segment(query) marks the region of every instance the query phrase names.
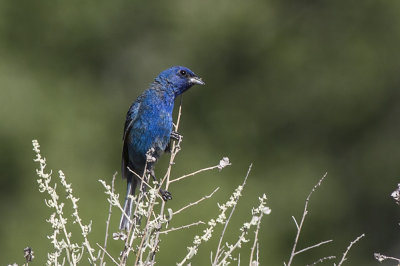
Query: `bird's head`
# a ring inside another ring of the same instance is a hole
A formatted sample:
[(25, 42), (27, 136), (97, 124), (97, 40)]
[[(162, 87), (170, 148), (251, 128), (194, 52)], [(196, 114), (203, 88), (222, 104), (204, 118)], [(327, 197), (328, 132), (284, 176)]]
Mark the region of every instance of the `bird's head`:
[(160, 73), (156, 80), (164, 84), (168, 84), (174, 91), (175, 97), (181, 94), (187, 90), (191, 87), (196, 84), (202, 85), (206, 84), (200, 78), (189, 69), (185, 67), (181, 66), (174, 66)]

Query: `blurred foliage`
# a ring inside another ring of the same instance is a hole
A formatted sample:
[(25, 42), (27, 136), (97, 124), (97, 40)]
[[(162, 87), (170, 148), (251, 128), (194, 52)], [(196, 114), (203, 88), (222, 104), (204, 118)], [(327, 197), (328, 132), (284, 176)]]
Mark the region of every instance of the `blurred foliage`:
[[(241, 181), (251, 161), (254, 165), (243, 200), (239, 205), (235, 222), (230, 225), (232, 235), (249, 213), (249, 207), (257, 202), (256, 195), (267, 192), (272, 214), (265, 218), (261, 232), (261, 262), (266, 265), (279, 265), (288, 258), (295, 233), (292, 215), (300, 217), (306, 195), (321, 176), (327, 171), (327, 180), (313, 197), (299, 248), (330, 238), (333, 243), (296, 258), (297, 265), (303, 265), (323, 256), (338, 255), (344, 251), (350, 241), (363, 232), (367, 236), (351, 249), (349, 265), (374, 265), (373, 252), (377, 251), (391, 255), (399, 254), (399, 209), (389, 196), (400, 178), (400, 125), (399, 54), (400, 32), (400, 1), (326, 1), (259, 0), (241, 1), (123, 1), (18, 1), (2, 0), (0, 4), (0, 210), (2, 214), (0, 230), (0, 264), (20, 262), (25, 246), (31, 246), (35, 252), (37, 265), (43, 264), (48, 246), (46, 236), (50, 227), (44, 220), (50, 215), (36, 186), (31, 139), (37, 138), (52, 170), (63, 169), (75, 188), (75, 195), (81, 198), (81, 218), (94, 221), (92, 238), (99, 243), (103, 238), (107, 204), (98, 178), (109, 179), (120, 168), (121, 138), (126, 111), (131, 103), (163, 69), (176, 64), (188, 66), (206, 81), (206, 86), (193, 88), (183, 96), (183, 114), (180, 132), (184, 135), (183, 149), (177, 159), (175, 174), (179, 175), (217, 163), (222, 156), (229, 156), (234, 165), (220, 173), (204, 174), (178, 184), (171, 191), (175, 199), (169, 203), (171, 208), (177, 208), (210, 192), (217, 186), (222, 186), (215, 199), (222, 202)], [(196, 229), (191, 229), (168, 237), (161, 245), (160, 259), (163, 265), (172, 265), (184, 255)], [(188, 215), (176, 218), (176, 225), (209, 218), (217, 213), (215, 201), (204, 204)], [(209, 250), (203, 248), (193, 265), (206, 265), (209, 260)], [(157, 173), (163, 174), (166, 158), (157, 166)], [(120, 215), (114, 215), (112, 225), (116, 229)], [(118, 188), (123, 195), (125, 184), (119, 179)], [(120, 247), (115, 244), (112, 253), (117, 254)]]

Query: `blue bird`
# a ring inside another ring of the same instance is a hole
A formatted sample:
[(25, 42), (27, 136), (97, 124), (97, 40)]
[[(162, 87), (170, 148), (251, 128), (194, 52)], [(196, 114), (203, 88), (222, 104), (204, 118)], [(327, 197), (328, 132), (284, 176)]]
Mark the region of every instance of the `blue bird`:
[[(175, 139), (181, 137), (178, 133), (172, 131), (173, 123), (172, 115), (175, 98), (187, 90), (195, 84), (204, 85), (204, 82), (188, 68), (180, 66), (174, 66), (160, 73), (150, 85), (133, 103), (127, 113), (124, 130), (123, 139), (122, 164), (122, 177), (127, 180), (127, 192), (124, 205), (124, 210), (128, 217), (131, 217), (132, 207), (132, 200), (127, 196), (134, 195), (136, 187), (142, 182), (131, 170), (139, 176), (143, 176), (146, 170), (150, 172), (152, 177), (155, 178), (153, 168), (155, 163), (163, 153), (168, 149), (171, 138)], [(120, 224), (120, 230), (128, 230), (130, 226), (129, 219), (122, 213)], [(167, 191), (160, 189), (160, 194), (164, 200), (171, 199), (171, 194)], [(146, 155), (151, 149), (152, 153), (151, 156), (155, 158), (154, 162), (147, 162)]]

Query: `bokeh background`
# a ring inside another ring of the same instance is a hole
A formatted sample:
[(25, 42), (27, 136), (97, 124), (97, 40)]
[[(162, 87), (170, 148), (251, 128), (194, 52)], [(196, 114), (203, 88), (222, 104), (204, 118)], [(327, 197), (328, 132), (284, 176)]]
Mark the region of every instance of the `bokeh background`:
[[(176, 177), (200, 168), (217, 164), (222, 156), (228, 156), (234, 165), (220, 172), (209, 172), (183, 181), (171, 187), (174, 199), (167, 204), (174, 210), (211, 192), (217, 186), (221, 187), (216, 197), (175, 218), (173, 227), (217, 215), (216, 201), (223, 202), (243, 179), (250, 162), (255, 163), (227, 238), (233, 240), (239, 233), (238, 229), (250, 214), (250, 207), (257, 204), (257, 196), (266, 193), (272, 212), (262, 223), (260, 242), (261, 265), (280, 265), (288, 259), (295, 234), (292, 215), (300, 218), (306, 197), (312, 187), (326, 171), (329, 175), (310, 201), (310, 209), (299, 244), (300, 248), (328, 239), (334, 242), (297, 257), (294, 265), (305, 265), (327, 255), (340, 256), (352, 240), (362, 233), (367, 235), (350, 252), (348, 265), (378, 265), (373, 256), (374, 251), (400, 257), (399, 208), (389, 196), (400, 181), (400, 74), (400, 2), (367, 0), (307, 1), (274, 0), (170, 1), (16, 1), (0, 1), (0, 146), (0, 265), (23, 261), (23, 248), (30, 245), (36, 253), (35, 265), (43, 265), (50, 246), (45, 236), (52, 230), (45, 220), (50, 213), (37, 189), (31, 139), (38, 139), (50, 170), (62, 169), (73, 184), (75, 196), (80, 197), (80, 213), (85, 222), (93, 221), (92, 243), (102, 242), (108, 206), (98, 179), (111, 180), (112, 175), (120, 170), (121, 138), (126, 111), (132, 102), (162, 70), (173, 65), (186, 65), (204, 79), (207, 85), (194, 87), (183, 96), (183, 112), (180, 131), (185, 137), (172, 174)], [(159, 265), (173, 265), (183, 257), (195, 234), (201, 227), (171, 234), (160, 244)], [(209, 265), (209, 251), (215, 249), (216, 241), (201, 247), (192, 265)], [(113, 241), (109, 249), (116, 257), (122, 245)], [(115, 211), (111, 225), (116, 232), (120, 215)], [(160, 176), (165, 170), (166, 155), (156, 169)], [(126, 183), (117, 178), (117, 188), (123, 195)], [(248, 243), (241, 256), (244, 262), (250, 248)]]

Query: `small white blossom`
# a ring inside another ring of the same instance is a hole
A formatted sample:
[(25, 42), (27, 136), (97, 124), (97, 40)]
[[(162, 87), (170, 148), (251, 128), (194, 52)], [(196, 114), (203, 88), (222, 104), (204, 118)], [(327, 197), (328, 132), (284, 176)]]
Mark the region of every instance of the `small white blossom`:
[(71, 239), (72, 235), (67, 229), (67, 225), (68, 219), (64, 215), (64, 209), (65, 203), (61, 201), (60, 197), (57, 192), (57, 179), (52, 186), (51, 184), (52, 178), (51, 179), (52, 171), (45, 173), (46, 159), (41, 156), (40, 151), (40, 146), (36, 139), (32, 141), (32, 142), (36, 157), (34, 161), (39, 163), (39, 167), (36, 171), (38, 177), (37, 181), (40, 193), (46, 193), (47, 197), (44, 201), (47, 207), (51, 208), (54, 211), (46, 221), (51, 224), (52, 232), (48, 237), (52, 244), (54, 249), (54, 251), (47, 254), (47, 260), (46, 265), (55, 265), (64, 264), (65, 261), (59, 262), (58, 259), (65, 249), (71, 255), (68, 259), (68, 263), (75, 265), (81, 260), (84, 248), (88, 251), (90, 257), (89, 261), (93, 262), (96, 260), (93, 254), (94, 251), (91, 247), (86, 237), (91, 230), (91, 223), (88, 225), (83, 225), (78, 214), (78, 207), (77, 202), (80, 200), (72, 195), (72, 185), (67, 183), (66, 178), (63, 172), (59, 171), (59, 175), (58, 184), (61, 184), (66, 193), (65, 199), (70, 200), (74, 211), (72, 215), (75, 219), (71, 222), (79, 224), (84, 241), (82, 244), (73, 243)]
[(213, 219), (211, 219), (208, 223), (209, 226), (215, 227), (216, 223), (217, 222)]
[(218, 168), (220, 171), (227, 166), (231, 165), (231, 164), (228, 157), (223, 157), (220, 161), (218, 167)]
[(374, 255), (375, 259), (379, 261), (379, 262), (383, 262), (386, 258), (387, 260), (387, 257), (383, 255), (382, 255), (379, 253), (374, 253)]
[(198, 245), (201, 243), (201, 239), (200, 236), (196, 235), (194, 238), (193, 244)]
[(173, 215), (173, 210), (170, 208), (167, 209), (168, 213), (168, 221), (170, 221), (172, 219)]
[(393, 191), (391, 195), (395, 200), (397, 203), (398, 204), (400, 204), (400, 184), (399, 182), (398, 187), (395, 191)]
[(187, 259), (191, 259), (197, 252), (197, 248), (195, 247), (189, 247), (188, 249), (188, 253), (186, 257)]
[(271, 213), (271, 209), (268, 207), (263, 207), (261, 211), (262, 211), (263, 214), (269, 215)]
[(251, 219), (249, 222), (245, 222), (241, 228), (240, 229), (241, 233), (238, 238), (237, 242), (233, 245), (226, 243), (228, 250), (224, 252), (224, 254), (218, 264), (227, 265), (229, 264), (229, 260), (232, 259), (232, 252), (236, 249), (241, 247), (243, 243), (249, 242), (249, 239), (246, 238), (247, 233), (248, 235), (249, 229), (253, 226), (257, 226), (261, 219), (264, 214), (268, 214), (271, 212), (270, 208), (265, 206), (265, 202), (267, 198), (264, 193), (259, 199), (259, 204), (256, 208), (252, 208), (252, 212), (251, 210), (252, 215)]
[(147, 162), (151, 162), (149, 163), (155, 162), (158, 160), (153, 156), (155, 152), (155, 149), (154, 148), (150, 148), (147, 152), (146, 154), (146, 158)]
[(122, 232), (117, 232), (119, 233), (113, 233), (112, 236), (114, 240), (119, 240), (126, 241), (124, 240), (128, 237), (127, 236), (126, 234)]

